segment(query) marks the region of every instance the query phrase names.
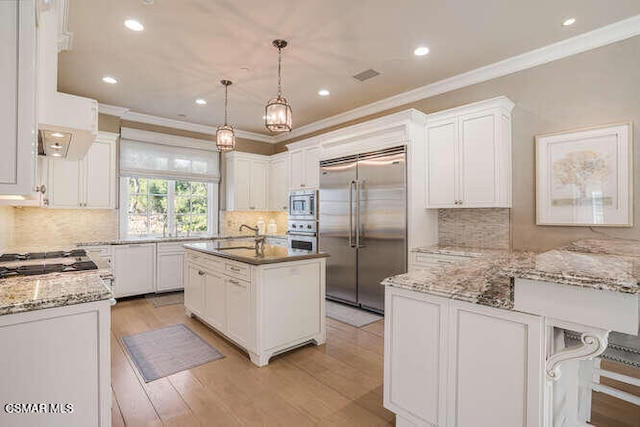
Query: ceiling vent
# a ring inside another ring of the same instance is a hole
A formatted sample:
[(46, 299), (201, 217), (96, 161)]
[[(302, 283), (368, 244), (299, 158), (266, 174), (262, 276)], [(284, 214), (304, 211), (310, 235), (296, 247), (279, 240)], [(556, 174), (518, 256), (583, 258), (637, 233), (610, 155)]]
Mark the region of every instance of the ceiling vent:
[(370, 79), (379, 75), (380, 73), (372, 69), (368, 69), (352, 77), (360, 81), (364, 81)]

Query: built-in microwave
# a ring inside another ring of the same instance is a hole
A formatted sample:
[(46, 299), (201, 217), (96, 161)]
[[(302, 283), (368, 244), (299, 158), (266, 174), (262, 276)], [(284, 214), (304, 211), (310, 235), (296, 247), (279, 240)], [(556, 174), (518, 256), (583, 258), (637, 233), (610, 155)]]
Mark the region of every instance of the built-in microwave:
[(304, 220), (316, 220), (318, 215), (317, 206), (317, 190), (299, 190), (297, 191), (293, 191), (289, 193), (289, 219)]

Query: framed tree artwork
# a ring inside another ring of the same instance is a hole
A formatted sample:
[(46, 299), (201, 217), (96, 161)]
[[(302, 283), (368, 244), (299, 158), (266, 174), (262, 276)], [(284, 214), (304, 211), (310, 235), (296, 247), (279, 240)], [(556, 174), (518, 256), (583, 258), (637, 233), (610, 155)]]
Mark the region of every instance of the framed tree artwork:
[(588, 226), (613, 226), (624, 227), (633, 225), (633, 178), (632, 123), (624, 123), (594, 127), (575, 131), (536, 136), (536, 209), (538, 225)]

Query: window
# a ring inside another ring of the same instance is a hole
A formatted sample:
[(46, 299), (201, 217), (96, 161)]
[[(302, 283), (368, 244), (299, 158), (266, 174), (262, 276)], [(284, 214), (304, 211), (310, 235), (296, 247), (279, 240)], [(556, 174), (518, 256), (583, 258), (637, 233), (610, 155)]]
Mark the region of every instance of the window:
[(122, 127), (121, 131), (120, 152), (120, 233), (121, 237), (144, 236), (164, 236), (213, 234), (217, 233), (218, 210), (218, 184), (220, 180), (219, 155), (211, 141), (201, 140)]
[(121, 235), (132, 236), (188, 235), (211, 234), (217, 232), (217, 211), (209, 208), (218, 204), (212, 202), (217, 199), (217, 184), (203, 182), (174, 180), (140, 177), (123, 177), (121, 185), (122, 204), (126, 209), (122, 216), (121, 227)]

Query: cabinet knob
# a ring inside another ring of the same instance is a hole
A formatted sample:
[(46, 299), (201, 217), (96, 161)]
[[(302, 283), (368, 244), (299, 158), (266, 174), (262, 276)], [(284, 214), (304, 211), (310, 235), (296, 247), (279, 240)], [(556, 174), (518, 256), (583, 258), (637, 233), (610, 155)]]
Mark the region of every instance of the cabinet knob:
[(304, 187), (307, 185), (305, 184), (300, 184), (300, 187)]
[(205, 275), (205, 272), (200, 270), (198, 271), (198, 275), (202, 276)]

